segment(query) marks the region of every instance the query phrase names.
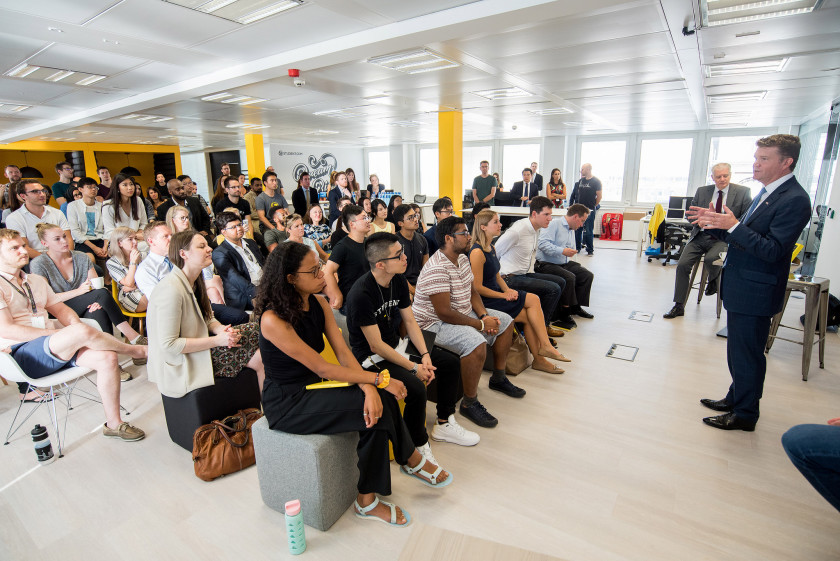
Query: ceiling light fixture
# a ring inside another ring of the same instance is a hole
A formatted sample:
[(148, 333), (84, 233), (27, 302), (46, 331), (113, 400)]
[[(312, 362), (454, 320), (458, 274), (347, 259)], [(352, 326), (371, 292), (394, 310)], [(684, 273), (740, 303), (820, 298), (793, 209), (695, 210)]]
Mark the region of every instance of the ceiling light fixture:
[(480, 97), (490, 100), (508, 99), (513, 98), (529, 97), (535, 95), (518, 87), (509, 87), (507, 88), (501, 88), (477, 91), (471, 93)]
[(104, 75), (93, 75), (86, 78), (84, 78), (76, 82), (77, 85), (85, 86), (90, 85), (101, 80), (107, 77)]
[(201, 96), (201, 100), (206, 101), (217, 101), (234, 95), (226, 92), (222, 92), (218, 93), (202, 97)]
[(76, 73), (68, 70), (63, 70), (53, 73), (44, 80), (52, 82), (57, 82)]
[(735, 102), (757, 102), (763, 100), (766, 96), (768, 92), (766, 91), (757, 91), (753, 92), (748, 92), (725, 94), (715, 94), (707, 96), (709, 102), (714, 105), (717, 104)]
[(20, 112), (28, 109), (32, 107), (28, 105), (19, 105), (14, 108), (10, 111), (16, 112)]
[(402, 120), (398, 121), (395, 121), (388, 124), (395, 126), (406, 128), (418, 127), (423, 125), (423, 123), (418, 121), (408, 120)]
[(238, 102), (251, 99), (251, 97), (249, 96), (237, 95), (239, 96), (235, 96), (228, 99), (221, 100), (222, 103), (238, 103)]
[(790, 58), (782, 58), (778, 59), (773, 59), (736, 63), (704, 65), (706, 77), (722, 77), (736, 75), (778, 72), (783, 71)]
[(20, 65), (5, 73), (6, 76), (12, 77), (23, 78), (27, 76), (40, 69), (42, 67), (29, 65), (25, 63)]
[(318, 130), (310, 131), (305, 134), (310, 135), (314, 135), (319, 136), (330, 135), (339, 134), (339, 131), (318, 129), (320, 130)]
[(353, 107), (340, 109), (326, 110), (315, 112), (312, 115), (320, 116), (324, 116), (344, 119), (362, 117), (362, 113), (356, 110), (365, 106)]
[(414, 74), (441, 70), (460, 66), (460, 64), (428, 49), (419, 49), (370, 58), (366, 62), (409, 74)]
[(564, 115), (574, 113), (574, 111), (568, 108), (564, 107), (559, 107), (555, 108), (541, 109), (536, 109), (528, 110), (528, 112), (537, 115), (543, 116)]
[(206, 13), (212, 13), (219, 9), (229, 5), (237, 1), (238, 0), (210, 0), (195, 8), (199, 11)]
[(717, 26), (799, 14), (809, 13), (818, 8), (822, 0), (707, 0), (700, 0), (701, 17), (703, 26)]
[(236, 21), (242, 24), (248, 24), (265, 18), (287, 10), (298, 6), (302, 4), (302, 0), (281, 0), (281, 1), (251, 12), (236, 19)]

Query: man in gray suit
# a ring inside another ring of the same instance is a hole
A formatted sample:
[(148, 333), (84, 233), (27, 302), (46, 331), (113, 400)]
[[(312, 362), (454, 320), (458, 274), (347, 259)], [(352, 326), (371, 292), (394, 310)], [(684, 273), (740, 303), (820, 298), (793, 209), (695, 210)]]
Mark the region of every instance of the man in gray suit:
[[(709, 272), (705, 295), (716, 295), (721, 267), (712, 265), (714, 261), (719, 259), (719, 253), (726, 251), (727, 243), (712, 236), (695, 225), (677, 265), (673, 308), (662, 317), (670, 319), (684, 315), (684, 306), (689, 290), (690, 274), (693, 267), (702, 257), (705, 261), (705, 268)], [(718, 163), (712, 169), (711, 177), (715, 183), (697, 189), (691, 205), (708, 209), (710, 204), (714, 205), (717, 213), (723, 213), (723, 205), (730, 209), (736, 217), (740, 217), (749, 207), (752, 202), (750, 188), (735, 184), (730, 184), (731, 174), (731, 166), (727, 163)]]

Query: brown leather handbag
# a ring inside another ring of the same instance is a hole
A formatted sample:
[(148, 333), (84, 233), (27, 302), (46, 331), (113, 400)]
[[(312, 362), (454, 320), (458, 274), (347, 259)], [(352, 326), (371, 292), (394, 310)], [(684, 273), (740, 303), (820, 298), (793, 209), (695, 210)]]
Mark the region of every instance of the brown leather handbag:
[(236, 472), (255, 464), (255, 455), (251, 433), (251, 426), (263, 416), (259, 409), (251, 408), (240, 411), (236, 414), (200, 427), (195, 431), (193, 439), (193, 458), (195, 475), (205, 481), (211, 481), (221, 476)]

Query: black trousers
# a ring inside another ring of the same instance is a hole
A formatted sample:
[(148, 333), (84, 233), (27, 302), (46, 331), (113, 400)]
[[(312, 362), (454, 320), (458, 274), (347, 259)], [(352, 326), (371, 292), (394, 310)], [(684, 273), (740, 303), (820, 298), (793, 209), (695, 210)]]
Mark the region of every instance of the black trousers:
[(569, 261), (563, 265), (546, 262), (536, 261), (534, 270), (538, 273), (560, 276), (566, 280), (566, 288), (561, 292), (560, 305), (565, 307), (584, 306), (589, 306), (589, 300), (594, 274), (577, 262)]
[[(388, 369), (391, 376), (405, 384), (408, 394), (404, 400), (405, 406), (402, 416), (407, 427), (413, 443), (417, 447), (425, 445), (428, 441), (428, 434), (425, 426), (426, 418), (427, 392), (425, 384), (418, 378), (407, 370), (386, 360), (377, 363), (377, 368), (368, 369), (372, 371)], [(435, 375), (438, 390), (437, 419), (446, 419), (454, 413), (460, 375), (460, 359), (455, 355), (434, 347), (430, 353), (432, 362), (436, 368)]]
[(731, 405), (736, 416), (748, 421), (757, 421), (759, 417), (759, 402), (762, 396), (766, 370), (765, 347), (770, 329), (771, 317), (763, 316), (754, 316), (727, 311), (727, 361), (732, 380), (725, 402)]
[(219, 304), (211, 303), (211, 308), (216, 319), (224, 325), (240, 325), (248, 322), (249, 318), (248, 314), (242, 310), (228, 306)]
[[(109, 334), (113, 332), (113, 327), (128, 320), (120, 310), (108, 289), (103, 288), (93, 290), (89, 292), (70, 299), (64, 302), (69, 307), (80, 317), (92, 319), (98, 323), (102, 331)], [(94, 303), (100, 304), (101, 308), (91, 312), (86, 308)]]
[(383, 406), (382, 416), (377, 423), (370, 428), (366, 428), (363, 414), (364, 392), (357, 386), (312, 390), (305, 390), (302, 386), (281, 385), (274, 383), (271, 378), (266, 378), (263, 393), (263, 405), (270, 428), (293, 434), (334, 434), (357, 431), (360, 438), (357, 448), (359, 475), (357, 487), (360, 494), (373, 493), (391, 495), (390, 464), (388, 442), (393, 443), (394, 457), (398, 464), (406, 465), (415, 448), (400, 412), (396, 397), (384, 390), (378, 390)]

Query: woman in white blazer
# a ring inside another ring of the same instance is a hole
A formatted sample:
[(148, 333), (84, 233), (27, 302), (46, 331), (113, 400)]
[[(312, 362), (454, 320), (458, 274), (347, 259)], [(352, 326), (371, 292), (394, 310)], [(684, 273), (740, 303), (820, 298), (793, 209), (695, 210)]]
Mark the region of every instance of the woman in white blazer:
[(130, 228), (138, 232), (138, 241), (143, 241), (143, 231), (148, 222), (144, 201), (136, 193), (138, 188), (132, 177), (121, 173), (114, 178), (110, 197), (102, 206), (104, 233), (105, 239), (109, 239), (114, 228), (121, 226)]
[(164, 396), (178, 398), (193, 390), (214, 384), (214, 377), (234, 377), (246, 366), (256, 371), (261, 388), (264, 375), (263, 365), (259, 349), (259, 328), (255, 322), (234, 327), (223, 325), (214, 318), (201, 273), (211, 262), (212, 249), (203, 236), (192, 230), (176, 233), (171, 239), (168, 257), (174, 266), (171, 272), (163, 278), (153, 292), (147, 312), (147, 328), (150, 352), (147, 366), (149, 380), (156, 383)]

